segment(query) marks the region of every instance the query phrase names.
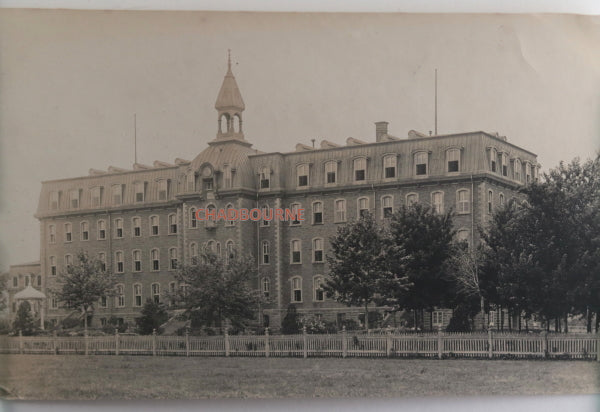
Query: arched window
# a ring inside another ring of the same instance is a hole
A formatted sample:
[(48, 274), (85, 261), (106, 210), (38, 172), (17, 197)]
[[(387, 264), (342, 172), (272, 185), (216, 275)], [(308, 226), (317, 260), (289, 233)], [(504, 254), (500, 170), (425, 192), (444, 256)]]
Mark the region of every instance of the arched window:
[(500, 193), (499, 196), (499, 200), (500, 206), (504, 206), (505, 204), (505, 198), (503, 193)]
[(189, 227), (191, 228), (195, 228), (197, 227), (196, 208), (192, 207), (191, 209), (190, 207), (190, 214)]
[(470, 211), (470, 205), (469, 190), (465, 189), (461, 189), (457, 191), (457, 203), (456, 207), (457, 213), (469, 213)]
[(124, 285), (122, 284), (118, 284), (115, 288), (115, 306), (119, 308), (121, 308), (125, 306), (124, 290)]
[(64, 257), (64, 265), (66, 269), (69, 266), (73, 265), (73, 260), (72, 255), (68, 254), (67, 253)]
[(104, 252), (99, 252), (98, 255), (98, 259), (100, 262), (100, 267), (102, 272), (105, 272), (106, 270), (106, 253)]
[(56, 241), (56, 226), (52, 224), (48, 226), (48, 231), (49, 239), (48, 237), (49, 243), (55, 243)]
[(460, 172), (460, 150), (456, 148), (451, 148), (446, 151), (446, 155), (447, 171), (449, 173)]
[(159, 216), (158, 216), (155, 215), (150, 217), (150, 230), (151, 236), (158, 236), (159, 234)]
[(335, 213), (335, 222), (345, 222), (346, 220), (346, 200), (344, 199), (337, 199), (334, 201)]
[(391, 179), (395, 178), (397, 174), (396, 170), (397, 166), (397, 155), (393, 154), (389, 154), (384, 156), (383, 160), (384, 174), (384, 178), (387, 179)]
[(235, 254), (234, 243), (232, 240), (228, 240), (226, 243), (226, 262), (229, 263), (235, 258)]
[(501, 153), (501, 161), (502, 175), (506, 177), (508, 176), (508, 155), (505, 153)]
[(156, 249), (156, 248), (151, 250), (151, 263), (152, 271), (156, 271), (160, 270), (160, 258), (159, 249)]
[(312, 206), (313, 224), (322, 224), (323, 222), (323, 203), (319, 201), (315, 202), (313, 202)]
[(169, 230), (169, 234), (176, 234), (177, 232), (177, 218), (176, 214), (169, 214), (168, 217)]
[(381, 200), (382, 214), (381, 213), (382, 218), (387, 219), (391, 218), (391, 217), (393, 213), (393, 196), (391, 195), (384, 195), (386, 196), (382, 196)]
[(291, 262), (292, 264), (297, 263), (301, 263), (301, 241), (297, 239), (290, 241), (291, 257)]
[(219, 129), (220, 133), (226, 133), (230, 131), (230, 126), (231, 128), (230, 122), (230, 118), (229, 114), (225, 113), (224, 112), (219, 119)]
[(266, 205), (262, 205), (262, 215), (263, 217), (262, 222), (262, 226), (269, 226), (270, 222), (273, 218), (273, 210), (268, 207), (270, 206)]
[(313, 248), (313, 262), (316, 263), (320, 263), (324, 262), (324, 258), (323, 247), (324, 243), (322, 238), (316, 238), (312, 240)]
[(415, 204), (418, 203), (418, 194), (416, 193), (408, 193), (406, 196), (406, 206), (409, 207), (410, 207)]
[(440, 191), (436, 191), (438, 192), (433, 192), (431, 195), (431, 199), (432, 211), (435, 213), (439, 214), (443, 214), (444, 212), (444, 193)]
[(198, 248), (197, 243), (193, 242), (190, 245), (190, 256), (192, 264), (197, 264), (198, 254)]
[(495, 148), (491, 148), (490, 153), (490, 171), (496, 173), (497, 171), (497, 160), (498, 156), (497, 151)]
[(353, 160), (354, 180), (356, 182), (362, 182), (366, 181), (367, 177), (367, 161), (366, 157), (360, 157)]
[(263, 277), (262, 280), (262, 292), (264, 297), (267, 298), (269, 297), (270, 293), (270, 279), (267, 277)]
[(294, 203), (290, 205), (291, 212), (292, 211), (294, 216), (294, 220), (290, 220), (290, 225), (300, 225), (301, 223), (301, 221), (299, 219), (299, 210), (301, 207), (302, 206), (298, 203)]
[(158, 200), (167, 200), (168, 196), (168, 180), (166, 179), (162, 179), (158, 181)]
[(414, 174), (417, 176), (426, 176), (428, 173), (428, 153), (424, 151), (420, 151), (415, 153), (413, 157), (414, 169)]
[(71, 242), (72, 240), (72, 224), (68, 222), (64, 224), (65, 230), (65, 242)]
[(310, 183), (309, 178), (309, 164), (301, 164), (296, 167), (297, 181), (297, 187), (300, 188), (304, 188), (308, 187)]
[(119, 218), (118, 218), (114, 220), (115, 232), (115, 238), (123, 238), (123, 219)]
[(124, 267), (123, 252), (121, 251), (116, 251), (115, 254), (115, 269), (116, 273), (123, 273), (124, 271)]
[(194, 192), (196, 189), (196, 177), (195, 172), (191, 171), (186, 174), (186, 191), (189, 192)]
[(169, 268), (170, 270), (174, 270), (177, 269), (177, 249), (175, 248), (170, 248), (169, 251)]
[(360, 218), (366, 215), (369, 211), (369, 198), (365, 197), (362, 197), (357, 199), (357, 217)]
[(156, 302), (156, 304), (160, 303), (160, 284), (158, 283), (152, 283), (151, 288), (152, 298), (155, 304)]
[(265, 240), (266, 241), (262, 241), (262, 263), (265, 264), (269, 264), (270, 262), (270, 247), (269, 242)]
[[(227, 219), (225, 225), (229, 227), (234, 226), (235, 226), (236, 222), (235, 219), (230, 219), (232, 220)], [(234, 208), (233, 204), (230, 203), (226, 205), (226, 211), (227, 213), (230, 209), (234, 209)]]
[(135, 250), (132, 252), (133, 264), (133, 271), (136, 272), (140, 272), (142, 269), (141, 255), (141, 251), (139, 250)]
[(323, 277), (320, 275), (318, 275), (313, 278), (313, 300), (319, 302), (320, 302), (324, 301), (325, 297), (325, 293), (323, 289), (323, 285), (324, 281)]
[(259, 172), (260, 188), (262, 190), (266, 190), (270, 188), (270, 176), (271, 172), (270, 168), (266, 167), (262, 167)]
[(298, 277), (293, 277), (291, 280), (291, 301), (294, 302), (302, 302), (302, 278)]
[(490, 214), (492, 213), (493, 209), (493, 194), (492, 190), (488, 190), (487, 197), (487, 213)]
[(141, 237), (141, 217), (133, 217), (132, 220), (132, 233), (133, 237)]
[(56, 276), (57, 274), (57, 266), (56, 257), (54, 256), (50, 256), (49, 259), (50, 272), (51, 276)]
[(468, 230), (466, 229), (461, 229), (457, 231), (457, 239), (459, 242), (463, 242), (466, 243), (467, 246), (469, 246), (469, 239), (470, 235)]
[(82, 241), (86, 241), (89, 240), (89, 225), (87, 221), (83, 221), (82, 223), (81, 221), (81, 239)]
[(99, 220), (97, 223), (97, 229), (98, 233), (97, 234), (98, 240), (104, 240), (106, 237), (106, 224), (105, 220)]
[(522, 180), (522, 164), (520, 160), (519, 159), (515, 159), (514, 164), (514, 180), (521, 182)]
[(328, 185), (333, 185), (337, 183), (337, 173), (338, 165), (337, 161), (329, 161), (325, 163), (326, 183)]
[(142, 285), (138, 283), (137, 283), (133, 285), (133, 296), (134, 306), (137, 307), (141, 307), (142, 305)]
[(231, 167), (228, 165), (224, 165), (223, 168), (223, 187), (226, 189), (232, 188), (233, 184), (232, 179), (233, 176)]

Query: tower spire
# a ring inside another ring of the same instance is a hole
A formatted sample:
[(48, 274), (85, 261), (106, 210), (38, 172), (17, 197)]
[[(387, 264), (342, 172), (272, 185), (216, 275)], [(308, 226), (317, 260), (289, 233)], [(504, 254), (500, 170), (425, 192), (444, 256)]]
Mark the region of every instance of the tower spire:
[(231, 72), (231, 49), (228, 49), (228, 73)]
[(239, 88), (231, 69), (231, 50), (228, 48), (227, 71), (216, 100), (215, 107), (218, 113), (218, 125), (217, 140), (230, 139), (244, 140), (242, 125), (242, 113), (245, 107)]

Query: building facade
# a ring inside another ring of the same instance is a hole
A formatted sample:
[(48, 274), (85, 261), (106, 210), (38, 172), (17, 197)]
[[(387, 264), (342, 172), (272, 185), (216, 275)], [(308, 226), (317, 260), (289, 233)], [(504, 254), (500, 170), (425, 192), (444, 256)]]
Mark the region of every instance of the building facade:
[[(486, 224), (494, 208), (518, 196), (518, 188), (536, 179), (539, 168), (536, 155), (511, 143), (496, 134), (476, 132), (431, 136), (411, 130), (405, 139), (389, 135), (387, 122), (376, 122), (373, 141), (368, 142), (349, 137), (343, 146), (323, 139), (318, 148), (297, 143), (294, 151), (265, 153), (254, 149), (244, 135), (242, 116), (245, 106), (230, 63), (215, 105), (217, 112), (217, 134), (205, 149), (192, 160), (177, 159), (172, 163), (156, 161), (151, 165), (134, 164), (132, 171), (110, 166), (107, 171), (91, 170), (88, 176), (43, 182), (36, 216), (40, 222), (42, 291), (47, 294), (47, 318), (56, 321), (67, 315), (50, 292), (59, 272), (76, 259), (77, 252), (82, 250), (100, 258), (119, 278), (116, 297), (100, 301), (95, 310), (95, 318), (103, 322), (111, 315), (129, 322), (137, 316), (146, 299), (164, 300), (165, 292), (178, 289), (174, 275), (178, 264), (187, 263), (205, 246), (224, 256), (234, 252), (254, 255), (259, 270), (254, 285), (269, 298), (269, 303), (257, 309), (262, 323), (277, 330), (289, 304), (295, 305), (300, 313), (338, 322), (359, 316), (362, 308), (348, 308), (326, 297), (321, 287), (327, 276), (328, 239), (342, 226), (368, 211), (378, 219), (384, 219), (402, 205), (418, 202), (430, 205), (441, 213), (453, 208), (459, 238), (477, 243), (477, 227)], [(195, 210), (200, 209), (255, 208), (301, 208), (305, 210), (305, 221), (233, 221), (203, 222), (195, 219)], [(447, 315), (436, 314), (434, 322), (447, 323)]]

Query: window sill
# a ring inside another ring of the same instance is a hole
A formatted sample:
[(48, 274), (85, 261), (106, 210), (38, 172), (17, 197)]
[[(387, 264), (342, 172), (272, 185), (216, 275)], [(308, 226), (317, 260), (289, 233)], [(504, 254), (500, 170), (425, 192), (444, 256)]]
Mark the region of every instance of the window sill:
[(302, 262), (290, 262), (290, 265), (302, 265)]
[(465, 212), (456, 212), (457, 215), (468, 215), (472, 213), (469, 211)]

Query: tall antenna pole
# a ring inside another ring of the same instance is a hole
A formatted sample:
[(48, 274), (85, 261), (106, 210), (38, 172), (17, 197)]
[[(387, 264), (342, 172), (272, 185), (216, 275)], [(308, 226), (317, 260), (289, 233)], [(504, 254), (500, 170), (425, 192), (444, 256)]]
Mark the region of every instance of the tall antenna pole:
[(138, 164), (137, 163), (137, 126), (136, 115), (134, 112), (134, 163)]
[(435, 70), (435, 102), (434, 107), (435, 105), (434, 112), (435, 119), (434, 122), (434, 134), (436, 135), (438, 134), (437, 121), (437, 67)]

